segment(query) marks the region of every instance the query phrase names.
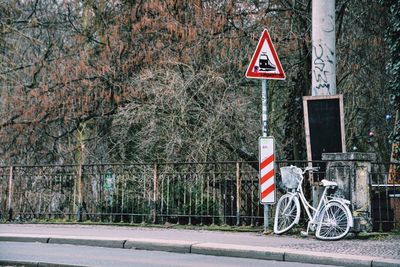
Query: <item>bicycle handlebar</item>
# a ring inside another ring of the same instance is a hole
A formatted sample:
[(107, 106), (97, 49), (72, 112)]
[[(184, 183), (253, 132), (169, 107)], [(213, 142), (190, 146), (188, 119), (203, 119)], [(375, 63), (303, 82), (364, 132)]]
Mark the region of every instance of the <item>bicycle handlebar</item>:
[(303, 174), (307, 172), (308, 171), (318, 171), (319, 169), (319, 167), (306, 167), (303, 172)]
[(308, 171), (318, 171), (319, 169), (319, 167), (311, 167), (309, 166), (304, 168), (304, 170), (296, 166), (291, 165), (291, 168), (292, 166), (294, 172), (300, 175), (301, 175), (302, 178), (304, 174)]

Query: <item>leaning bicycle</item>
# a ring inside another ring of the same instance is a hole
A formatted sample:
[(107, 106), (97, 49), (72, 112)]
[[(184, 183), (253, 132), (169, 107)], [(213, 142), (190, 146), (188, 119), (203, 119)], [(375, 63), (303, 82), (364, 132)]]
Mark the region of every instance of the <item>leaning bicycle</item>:
[(302, 204), (309, 219), (306, 232), (301, 233), (307, 235), (310, 230), (315, 232), (317, 238), (323, 240), (337, 240), (346, 236), (353, 225), (353, 218), (349, 208), (350, 201), (340, 197), (332, 197), (327, 195), (329, 189), (333, 189), (337, 187), (337, 183), (323, 179), (320, 184), (325, 188), (316, 209), (308, 203), (304, 195), (302, 185), (304, 178), (304, 174), (309, 171), (316, 171), (318, 168), (307, 167), (303, 170), (295, 166), (290, 166), (280, 168), (283, 185), (288, 189), (288, 192), (281, 197), (276, 205), (276, 209), (274, 225), (274, 233), (281, 234), (286, 232), (291, 229), (294, 225), (299, 223), (300, 215), (300, 203)]

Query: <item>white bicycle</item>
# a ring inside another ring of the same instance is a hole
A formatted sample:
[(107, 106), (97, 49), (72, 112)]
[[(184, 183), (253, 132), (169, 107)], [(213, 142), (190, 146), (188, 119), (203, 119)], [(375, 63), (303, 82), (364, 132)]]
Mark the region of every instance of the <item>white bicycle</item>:
[(276, 205), (276, 209), (274, 225), (274, 233), (281, 234), (286, 232), (299, 222), (300, 216), (300, 200), (304, 208), (309, 219), (307, 228), (307, 232), (301, 232), (305, 235), (308, 235), (309, 230), (314, 231), (317, 238), (324, 240), (337, 240), (346, 236), (353, 224), (353, 218), (349, 208), (350, 201), (339, 197), (328, 197), (327, 194), (328, 189), (337, 187), (337, 183), (323, 179), (321, 183), (324, 189), (317, 208), (312, 207), (305, 198), (302, 187), (302, 183), (304, 179), (304, 174), (308, 171), (316, 171), (318, 168), (307, 167), (303, 170), (295, 166), (290, 166), (280, 168), (283, 185), (288, 188), (288, 192), (281, 197)]

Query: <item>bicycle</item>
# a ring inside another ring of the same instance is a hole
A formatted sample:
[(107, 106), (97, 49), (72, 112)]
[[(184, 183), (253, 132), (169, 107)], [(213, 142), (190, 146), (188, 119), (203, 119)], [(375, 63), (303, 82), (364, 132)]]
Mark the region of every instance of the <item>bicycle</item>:
[(276, 207), (274, 226), (274, 233), (281, 234), (290, 230), (294, 225), (299, 223), (300, 215), (300, 200), (304, 208), (309, 219), (307, 227), (307, 232), (301, 232), (306, 236), (310, 230), (315, 232), (317, 239), (326, 240), (337, 240), (346, 236), (353, 225), (353, 218), (349, 208), (350, 201), (340, 197), (334, 197), (327, 196), (328, 189), (333, 189), (337, 187), (337, 183), (323, 179), (320, 184), (325, 187), (317, 208), (312, 207), (304, 196), (302, 185), (304, 178), (304, 174), (308, 171), (317, 171), (317, 168), (307, 167), (303, 170), (295, 166), (281, 167), (282, 184), (289, 190), (279, 200)]

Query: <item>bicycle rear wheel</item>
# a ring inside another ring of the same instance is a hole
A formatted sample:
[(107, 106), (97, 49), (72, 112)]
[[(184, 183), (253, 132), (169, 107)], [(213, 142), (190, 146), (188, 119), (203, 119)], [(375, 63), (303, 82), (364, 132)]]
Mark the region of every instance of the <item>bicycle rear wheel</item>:
[(282, 196), (279, 200), (276, 206), (275, 218), (274, 223), (274, 233), (279, 234), (286, 232), (292, 228), (294, 224), (298, 223), (300, 215), (300, 206), (299, 201), (296, 195), (288, 193)]
[(332, 201), (334, 202), (328, 202), (321, 212), (316, 232), (316, 238), (324, 240), (337, 240), (342, 238), (348, 234), (350, 227), (350, 220), (352, 220), (352, 216), (350, 211), (347, 206), (346, 206), (340, 202)]

